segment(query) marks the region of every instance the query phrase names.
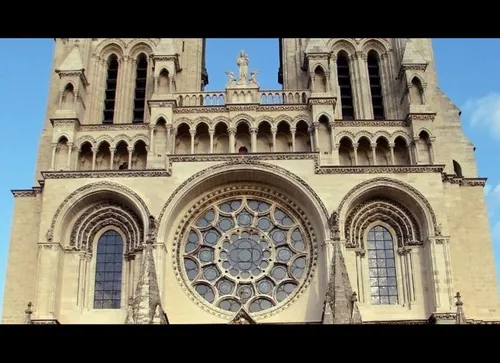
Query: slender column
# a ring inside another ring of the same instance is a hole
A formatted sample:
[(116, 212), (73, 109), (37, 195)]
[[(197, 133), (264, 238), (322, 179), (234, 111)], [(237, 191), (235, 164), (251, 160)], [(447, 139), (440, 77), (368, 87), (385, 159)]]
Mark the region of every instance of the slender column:
[(195, 142), (196, 130), (190, 130), (191, 144), (191, 154), (195, 154)]
[(395, 158), (394, 151), (395, 143), (391, 143), (389, 144), (391, 159), (391, 165), (395, 165)]
[(67, 161), (67, 169), (70, 170), (71, 168), (71, 161), (73, 145), (72, 141), (67, 143), (68, 148)]
[(335, 148), (335, 129), (333, 121), (332, 123), (331, 121), (329, 125), (330, 127), (330, 139), (331, 149), (330, 151), (332, 155), (333, 155)]
[(311, 152), (314, 152), (315, 150), (314, 138), (313, 133), (314, 128), (313, 125), (310, 125), (310, 127), (308, 129), (310, 140)]
[(93, 152), (92, 159), (92, 170), (95, 170), (96, 158), (98, 150), (98, 148), (96, 147), (92, 147), (92, 154)]
[(372, 165), (377, 165), (376, 151), (377, 143), (371, 143), (372, 156), (373, 162), (372, 160)]
[(416, 165), (420, 164), (420, 159), (418, 147), (419, 147), (419, 136), (414, 136), (413, 142), (413, 146), (415, 158), (415, 163)]
[(128, 152), (128, 169), (132, 169), (132, 156), (134, 149), (134, 147), (129, 147), (127, 148)]
[(116, 150), (116, 148), (114, 147), (110, 147), (110, 170), (114, 170), (114, 158)]
[(359, 296), (359, 300), (360, 302), (365, 303), (366, 302), (366, 298), (363, 269), (363, 259), (365, 256), (365, 251), (362, 249), (357, 249), (355, 252), (356, 256), (356, 260), (357, 280), (357, 288)]
[(290, 129), (292, 141), (292, 152), (296, 152), (296, 141), (295, 139), (296, 129), (295, 127), (291, 127)]
[(52, 143), (52, 155), (51, 166), (51, 170), (54, 170), (55, 166), (55, 163), (56, 153), (58, 150), (58, 144), (56, 143)]
[(257, 153), (257, 135), (258, 129), (253, 127), (250, 129), (251, 137), (251, 152), (255, 153), (256, 151)]
[(272, 148), (272, 152), (276, 152), (276, 140), (277, 132), (277, 128), (272, 128), (271, 130), (272, 136), (272, 140), (273, 144)]
[(428, 147), (431, 164), (434, 164), (435, 162), (434, 148), (433, 146), (435, 139), (435, 137), (430, 137), (428, 141)]
[(214, 138), (215, 130), (213, 129), (209, 129), (210, 145), (210, 154), (213, 154), (214, 152)]
[(315, 147), (315, 151), (319, 151), (320, 146), (319, 139), (319, 122), (315, 122), (313, 123), (314, 127), (314, 135)]
[(354, 153), (355, 165), (357, 166), (359, 165), (358, 158), (358, 152), (357, 154), (358, 146), (360, 144), (356, 143), (354, 144), (353, 145)]
[(166, 146), (167, 154), (171, 154), (172, 152), (172, 140), (171, 136), (172, 126), (171, 124), (167, 124), (166, 127), (166, 133), (167, 131), (166, 140), (167, 144)]
[(235, 153), (235, 140), (236, 128), (232, 127), (231, 126), (228, 130), (229, 136), (230, 149), (230, 153)]

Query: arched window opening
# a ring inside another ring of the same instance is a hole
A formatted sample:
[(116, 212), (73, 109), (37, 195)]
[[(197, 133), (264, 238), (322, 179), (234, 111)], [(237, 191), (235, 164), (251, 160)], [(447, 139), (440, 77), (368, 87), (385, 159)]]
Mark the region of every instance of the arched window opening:
[(422, 85), (420, 81), (417, 77), (414, 77), (411, 82), (412, 88), (411, 86), (410, 93), (411, 103), (416, 105), (420, 105), (424, 104), (423, 93), (423, 89)]
[(94, 293), (94, 309), (119, 309), (121, 306), (122, 282), (123, 250), (123, 242), (121, 236), (115, 231), (111, 230), (104, 233), (100, 238), (97, 246), (96, 263), (96, 269)]
[(338, 82), (340, 90), (341, 101), (342, 119), (345, 120), (354, 120), (354, 112), (352, 90), (350, 75), (349, 63), (348, 58), (346, 53), (342, 51), (337, 56), (337, 68)]
[(313, 92), (321, 93), (325, 93), (327, 89), (326, 84), (326, 77), (323, 68), (319, 66), (317, 66), (314, 72)]
[(135, 89), (134, 104), (134, 114), (133, 123), (143, 123), (144, 119), (146, 96), (146, 90), (147, 72), (148, 64), (146, 56), (142, 53), (137, 60), (136, 77)]
[(245, 155), (243, 154), (248, 154), (248, 149), (244, 146), (243, 146), (239, 148), (239, 154)]
[(380, 73), (379, 60), (377, 53), (374, 51), (370, 51), (368, 54), (368, 59), (367, 59), (369, 78), (371, 93), (374, 120), (381, 120), (385, 119), (385, 113), (383, 103), (382, 89)]
[(393, 238), (390, 232), (385, 228), (379, 225), (371, 229), (368, 233), (367, 239), (368, 259), (368, 264), (371, 294), (371, 303), (375, 305), (391, 305), (398, 304), (398, 299), (396, 273), (395, 259)]
[(455, 160), (453, 160), (453, 164), (454, 172), (458, 178), (463, 178), (463, 174), (461, 165)]
[(74, 88), (72, 84), (68, 84), (65, 88), (63, 93), (62, 102), (62, 108), (65, 109), (71, 109), (73, 108), (75, 99)]
[(117, 57), (115, 55), (111, 55), (108, 60), (108, 66), (105, 96), (104, 108), (103, 115), (103, 123), (108, 124), (113, 123), (114, 117), (116, 96), (117, 84), (118, 72), (119, 66)]

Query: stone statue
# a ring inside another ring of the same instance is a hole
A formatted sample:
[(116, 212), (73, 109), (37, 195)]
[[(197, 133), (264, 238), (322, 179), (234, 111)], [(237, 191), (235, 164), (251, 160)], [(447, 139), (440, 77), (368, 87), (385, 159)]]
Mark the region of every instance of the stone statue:
[(435, 235), (438, 236), (442, 236), (442, 223), (439, 223), (435, 228)]
[(233, 85), (235, 83), (235, 79), (234, 72), (228, 71), (225, 72), (225, 73), (228, 77), (229, 79), (227, 85), (226, 83), (226, 87)]
[(246, 325), (251, 323), (243, 316), (241, 317), (232, 324), (236, 325)]
[(250, 77), (249, 81), (252, 83), (257, 84), (255, 85), (259, 86), (259, 84), (256, 79), (256, 77), (258, 73), (259, 72), (255, 70), (250, 73)]
[(338, 214), (335, 210), (330, 216), (328, 222), (330, 229), (331, 234), (331, 238), (334, 240), (339, 240), (340, 234), (339, 225)]
[(148, 240), (153, 243), (157, 240), (156, 239), (157, 225), (156, 220), (154, 216), (150, 215), (149, 217), (149, 221)]
[(248, 69), (249, 59), (247, 54), (246, 54), (243, 49), (240, 53), (239, 57), (237, 59), (237, 64), (239, 68), (239, 72), (238, 83), (242, 83), (243, 84), (247, 82), (248, 78)]

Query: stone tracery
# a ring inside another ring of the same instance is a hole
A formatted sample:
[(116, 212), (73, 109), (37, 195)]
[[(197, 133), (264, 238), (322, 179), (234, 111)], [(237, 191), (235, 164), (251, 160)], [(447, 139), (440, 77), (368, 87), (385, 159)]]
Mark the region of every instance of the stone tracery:
[(242, 185), (229, 188), (232, 192), (216, 195), (190, 214), (178, 240), (176, 263), (190, 291), (206, 306), (210, 304), (210, 309), (235, 313), (243, 307), (252, 313), (268, 310), (293, 300), (310, 276), (315, 265), (315, 247), (312, 242), (310, 227), (291, 206), (287, 205), (261, 188), (254, 188)]
[(108, 200), (95, 205), (84, 211), (75, 223), (70, 236), (70, 246), (79, 250), (83, 250), (92, 253), (93, 249), (92, 245), (96, 235), (104, 228), (110, 226), (114, 226), (124, 233), (126, 237), (126, 252), (129, 252), (141, 246), (144, 236), (144, 227), (141, 220), (134, 211), (122, 204), (111, 200)]
[(366, 230), (372, 222), (379, 221), (385, 222), (393, 228), (396, 233), (398, 246), (421, 244), (419, 227), (413, 215), (405, 207), (394, 201), (383, 198), (376, 198), (360, 204), (352, 210), (346, 218), (345, 227), (345, 232), (346, 246), (350, 248), (365, 248), (364, 243), (364, 235)]

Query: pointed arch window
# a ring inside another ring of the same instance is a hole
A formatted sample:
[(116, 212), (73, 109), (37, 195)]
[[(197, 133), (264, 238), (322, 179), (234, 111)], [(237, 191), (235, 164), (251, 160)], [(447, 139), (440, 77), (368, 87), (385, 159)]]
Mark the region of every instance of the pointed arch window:
[(123, 240), (119, 233), (113, 230), (108, 230), (99, 239), (97, 247), (96, 260), (96, 268), (94, 292), (94, 309), (119, 309), (121, 306), (122, 282), (123, 256)]
[(145, 108), (146, 96), (146, 91), (147, 75), (148, 63), (147, 58), (145, 54), (140, 54), (137, 60), (135, 91), (134, 98), (133, 123), (143, 123), (144, 121)]
[(394, 240), (392, 234), (384, 226), (378, 225), (368, 231), (367, 241), (368, 263), (370, 286), (371, 303), (374, 305), (398, 304), (397, 278), (396, 275), (396, 263), (394, 247)]
[(337, 68), (338, 82), (340, 90), (341, 101), (342, 119), (345, 120), (354, 120), (354, 112), (352, 90), (350, 75), (349, 62), (346, 52), (341, 51), (337, 56)]
[(382, 87), (381, 82), (379, 60), (378, 54), (373, 50), (368, 53), (367, 61), (372, 102), (373, 114), (375, 120), (381, 120), (385, 119), (385, 112), (383, 102)]
[(106, 84), (105, 96), (103, 116), (103, 123), (108, 124), (113, 123), (114, 119), (116, 96), (117, 84), (119, 65), (118, 61), (117, 56), (113, 54), (108, 59), (107, 79)]

